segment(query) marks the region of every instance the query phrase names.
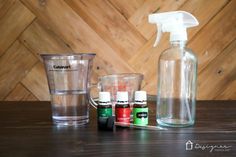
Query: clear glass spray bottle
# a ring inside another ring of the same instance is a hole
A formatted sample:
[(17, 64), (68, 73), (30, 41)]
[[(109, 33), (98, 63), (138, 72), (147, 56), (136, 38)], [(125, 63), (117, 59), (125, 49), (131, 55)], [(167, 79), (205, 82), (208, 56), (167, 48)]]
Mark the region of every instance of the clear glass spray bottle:
[(163, 32), (170, 32), (170, 44), (171, 46), (160, 55), (158, 66), (158, 76), (157, 109), (157, 115), (156, 119), (158, 124), (163, 126), (176, 127), (183, 127), (193, 125), (195, 121), (196, 92), (197, 80), (197, 57), (191, 50), (186, 48), (187, 34), (186, 29), (198, 25), (198, 21), (194, 16), (189, 13), (182, 11), (177, 11), (173, 12), (160, 13), (149, 15), (149, 23), (156, 23), (159, 30), (158, 31), (157, 39), (155, 44), (157, 44), (161, 38), (160, 33)]

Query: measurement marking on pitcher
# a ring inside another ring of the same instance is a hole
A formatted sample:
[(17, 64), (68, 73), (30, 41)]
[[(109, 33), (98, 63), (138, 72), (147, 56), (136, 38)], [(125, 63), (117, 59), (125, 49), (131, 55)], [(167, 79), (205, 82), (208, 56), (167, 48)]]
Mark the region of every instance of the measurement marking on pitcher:
[(48, 71), (56, 71), (61, 72), (74, 71), (78, 71), (78, 69), (51, 69)]

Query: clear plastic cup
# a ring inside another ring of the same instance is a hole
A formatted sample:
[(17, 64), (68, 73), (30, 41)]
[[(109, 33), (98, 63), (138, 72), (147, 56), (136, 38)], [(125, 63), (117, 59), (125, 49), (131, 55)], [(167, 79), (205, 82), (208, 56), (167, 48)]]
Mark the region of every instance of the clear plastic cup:
[(51, 96), (52, 116), (54, 124), (61, 125), (81, 125), (85, 124), (89, 122), (89, 92), (90, 76), (92, 68), (93, 59), (95, 56), (95, 54), (40, 54), (43, 59), (47, 76), (48, 83)]

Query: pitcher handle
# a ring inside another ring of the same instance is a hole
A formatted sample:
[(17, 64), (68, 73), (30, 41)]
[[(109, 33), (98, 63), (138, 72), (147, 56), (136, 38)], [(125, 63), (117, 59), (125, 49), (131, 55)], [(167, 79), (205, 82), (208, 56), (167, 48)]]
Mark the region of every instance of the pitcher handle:
[[(90, 105), (94, 107), (96, 110), (98, 105), (96, 102), (97, 100), (98, 102), (98, 98), (92, 98), (91, 94), (89, 94), (89, 101)], [(91, 84), (89, 88), (91, 92), (91, 88), (94, 88), (99, 89), (100, 87), (100, 83), (99, 82), (96, 84)]]
[(94, 101), (94, 98), (90, 97), (89, 100), (90, 105), (93, 106), (96, 110), (98, 105), (95, 101), (99, 99), (95, 99)]

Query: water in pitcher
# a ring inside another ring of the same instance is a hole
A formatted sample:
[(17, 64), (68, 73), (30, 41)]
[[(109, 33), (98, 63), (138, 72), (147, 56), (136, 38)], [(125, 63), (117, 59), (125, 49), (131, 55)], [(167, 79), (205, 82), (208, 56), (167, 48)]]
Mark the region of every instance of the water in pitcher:
[(58, 124), (67, 125), (80, 125), (85, 124), (89, 122), (89, 108), (88, 95), (86, 91), (66, 91), (64, 92), (58, 92), (54, 93), (51, 95), (52, 103), (52, 115), (54, 123)]

